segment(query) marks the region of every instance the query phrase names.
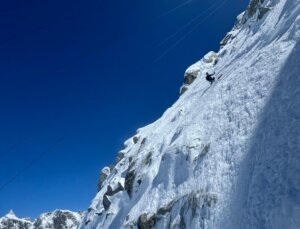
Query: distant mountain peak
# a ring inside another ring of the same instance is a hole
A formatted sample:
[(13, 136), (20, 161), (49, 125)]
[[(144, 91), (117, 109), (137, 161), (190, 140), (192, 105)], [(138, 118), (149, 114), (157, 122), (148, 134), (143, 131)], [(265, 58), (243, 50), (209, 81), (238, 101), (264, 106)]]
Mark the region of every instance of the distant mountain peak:
[(11, 218), (18, 219), (13, 210), (11, 210), (7, 213), (6, 217)]
[(36, 229), (53, 228), (76, 229), (80, 221), (82, 216), (82, 212), (74, 212), (67, 210), (56, 210), (52, 212), (42, 213), (37, 219), (33, 221), (28, 218), (18, 218), (11, 209), (8, 214), (1, 218), (0, 219), (0, 229)]

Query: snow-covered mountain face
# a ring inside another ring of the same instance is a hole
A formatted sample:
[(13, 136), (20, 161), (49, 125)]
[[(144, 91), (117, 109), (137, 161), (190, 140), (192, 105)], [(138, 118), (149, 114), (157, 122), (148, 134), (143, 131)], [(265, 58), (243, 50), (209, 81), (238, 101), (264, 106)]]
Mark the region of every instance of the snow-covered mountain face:
[(6, 216), (0, 218), (0, 229), (74, 229), (78, 228), (79, 223), (82, 217), (82, 212), (74, 212), (62, 210), (57, 210), (53, 212), (45, 213), (38, 217), (35, 221), (31, 221), (29, 218), (23, 219), (18, 218), (11, 210)]
[(10, 211), (7, 215), (1, 218), (0, 219), (0, 229), (28, 229), (31, 227), (32, 223), (30, 219), (21, 219), (17, 217), (16, 216), (13, 211)]
[[(212, 229), (283, 228), (295, 229), (300, 227), (300, 35), (300, 0), (252, 0), (247, 10), (239, 16), (237, 22), (221, 43), (219, 52), (211, 52), (187, 70), (180, 97), (172, 107), (167, 110), (159, 120), (143, 128), (139, 129), (134, 137), (126, 141), (124, 149), (120, 152), (114, 168), (103, 168), (99, 182), (99, 190), (81, 224), (80, 228), (102, 229), (107, 228), (208, 228)], [(216, 81), (212, 86), (205, 79), (206, 72), (215, 73)]]

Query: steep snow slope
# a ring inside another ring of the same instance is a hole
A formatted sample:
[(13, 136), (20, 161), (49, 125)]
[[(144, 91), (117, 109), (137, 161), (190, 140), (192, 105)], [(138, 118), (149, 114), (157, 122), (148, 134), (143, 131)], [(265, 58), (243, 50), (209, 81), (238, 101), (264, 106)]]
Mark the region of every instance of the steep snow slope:
[[(247, 10), (238, 16), (238, 20), (232, 31), (228, 33), (221, 43), (221, 48), (217, 54), (212, 52), (187, 70), (184, 93), (172, 107), (167, 110), (159, 120), (139, 130), (135, 136), (125, 142), (125, 148), (119, 153), (117, 163), (113, 169), (105, 168), (99, 185), (100, 189), (81, 223), (80, 228), (228, 228), (300, 228), (300, 66), (300, 0), (252, 0)], [(216, 76), (223, 75), (212, 87), (205, 80), (205, 72), (216, 72)]]
[(29, 218), (23, 219), (18, 218), (11, 210), (6, 216), (0, 218), (0, 229), (73, 229), (77, 228), (82, 217), (82, 212), (74, 212), (62, 210), (56, 210), (52, 212), (45, 213), (38, 217), (35, 221), (31, 221)]

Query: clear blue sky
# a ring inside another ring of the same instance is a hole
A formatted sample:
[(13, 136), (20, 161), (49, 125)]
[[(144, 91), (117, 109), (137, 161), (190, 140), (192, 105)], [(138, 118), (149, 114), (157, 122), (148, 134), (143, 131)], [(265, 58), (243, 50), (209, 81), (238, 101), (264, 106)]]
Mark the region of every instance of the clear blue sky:
[[(219, 5), (224, 1), (198, 0), (174, 0), (128, 1), (120, 0), (110, 1), (98, 0), (84, 1), (33, 0), (29, 1), (2, 1), (0, 5), (0, 185), (0, 216), (4, 215), (12, 208), (19, 217), (37, 217), (40, 213), (56, 209), (85, 210), (96, 193), (98, 175), (101, 168), (113, 162), (124, 141), (135, 133), (136, 129), (156, 120), (178, 97), (178, 92), (183, 80), (183, 74), (186, 68), (199, 59), (209, 50), (217, 51), (219, 42), (232, 27), (237, 15), (246, 8), (249, 0), (229, 0), (206, 20), (213, 9), (212, 4)], [(186, 24), (201, 13), (192, 23)], [(166, 43), (158, 45), (169, 37)]]

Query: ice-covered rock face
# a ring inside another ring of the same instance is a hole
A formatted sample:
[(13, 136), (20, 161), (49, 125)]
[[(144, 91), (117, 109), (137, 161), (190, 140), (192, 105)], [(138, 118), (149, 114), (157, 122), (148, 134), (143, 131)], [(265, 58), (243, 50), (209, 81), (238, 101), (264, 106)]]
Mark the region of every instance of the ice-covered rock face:
[(55, 210), (57, 211), (42, 214), (36, 220), (32, 221), (28, 218), (24, 219), (19, 218), (11, 211), (5, 216), (0, 219), (0, 229), (76, 229), (81, 221), (82, 213), (78, 212), (65, 211), (61, 210)]
[[(229, 39), (216, 55), (217, 62), (211, 52), (187, 70), (192, 77), (186, 79), (188, 90), (155, 122), (138, 130), (134, 137), (126, 141), (121, 158), (104, 181), (103, 186), (94, 199), (79, 228), (97, 229), (114, 228), (178, 228), (201, 229), (280, 228), (300, 229), (300, 155), (300, 77), (300, 0), (271, 0), (259, 1), (253, 0), (246, 11), (238, 17), (238, 22), (230, 33), (234, 39)], [(216, 83), (211, 86), (205, 79), (205, 72), (216, 73)], [(260, 18), (259, 13), (264, 7), (270, 10)]]

